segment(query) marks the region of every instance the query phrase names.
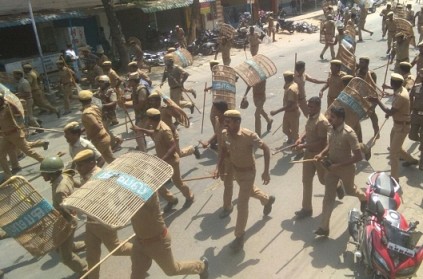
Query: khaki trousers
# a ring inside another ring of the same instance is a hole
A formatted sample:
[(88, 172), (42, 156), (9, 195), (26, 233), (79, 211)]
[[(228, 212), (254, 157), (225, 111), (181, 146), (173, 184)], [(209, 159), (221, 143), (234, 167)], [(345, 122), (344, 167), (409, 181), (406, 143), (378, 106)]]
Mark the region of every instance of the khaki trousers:
[(222, 59), (223, 63), (225, 66), (229, 66), (231, 62), (230, 53), (230, 48), (223, 48), (222, 51)]
[(192, 103), (188, 101), (185, 101), (182, 95), (183, 92), (181, 87), (177, 87), (179, 88), (171, 88), (170, 91), (170, 96), (171, 100), (175, 102), (176, 104), (182, 108), (190, 108), (192, 105)]
[[(19, 165), (17, 155), (17, 151), (16, 153), (14, 147), (23, 152), (28, 156), (31, 157), (40, 162), (45, 158), (31, 148), (25, 138), (22, 131), (18, 131), (10, 135), (6, 136), (0, 140), (0, 165), (4, 172), (6, 179), (13, 175), (12, 174), (9, 167), (7, 159), (7, 155), (9, 155), (12, 167), (18, 167)], [(11, 150), (14, 152), (7, 152)]]
[(269, 200), (269, 196), (260, 189), (254, 185), (256, 170), (246, 171), (236, 171), (234, 168), (234, 175), (235, 179), (239, 185), (239, 190), (237, 208), (237, 217), (235, 229), (235, 236), (240, 237), (244, 235), (249, 213), (249, 201), (250, 197), (256, 198), (260, 201), (263, 206), (267, 204)]
[(45, 97), (42, 91), (41, 90), (37, 90), (33, 92), (32, 91), (33, 101), (34, 99), (34, 104), (40, 108), (48, 110), (50, 112), (57, 112), (57, 109), (50, 104)]
[[(104, 226), (99, 224), (91, 223), (87, 222), (86, 226), (86, 230), (85, 241), (87, 247), (86, 252), (86, 256), (89, 270), (91, 268), (100, 261), (101, 255), (101, 245), (103, 242), (109, 252), (113, 250), (121, 244), (119, 240), (117, 235), (117, 231), (109, 229)], [(126, 243), (113, 254), (115, 256), (130, 256), (132, 253), (132, 243)], [(88, 277), (90, 279), (100, 279), (100, 267), (99, 267), (92, 271)]]
[[(310, 163), (303, 163), (303, 175), (302, 179), (303, 185), (303, 191), (302, 208), (306, 210), (312, 210), (312, 202), (313, 184), (313, 180), (316, 172), (317, 172), (318, 178), (321, 184), (325, 185), (325, 178), (326, 170), (320, 162), (314, 162)], [(306, 150), (304, 154), (304, 159), (312, 159), (320, 152), (311, 152)]]
[(296, 111), (287, 112), (287, 111), (284, 113), (282, 127), (283, 133), (288, 136), (288, 141), (296, 141), (299, 137), (299, 121), (300, 113), (298, 109), (294, 110)]
[[(419, 148), (420, 151), (423, 151), (423, 115), (419, 115), (415, 113), (411, 113), (411, 125), (409, 135), (410, 140), (416, 141), (420, 143)], [(423, 157), (421, 157), (422, 162), (423, 161)]]
[(323, 201), (322, 218), (320, 227), (325, 230), (329, 230), (330, 219), (333, 209), (335, 201), (336, 195), (336, 190), (340, 179), (342, 181), (346, 194), (351, 196), (355, 196), (361, 201), (365, 201), (366, 197), (364, 193), (359, 189), (358, 190), (354, 183), (355, 173), (355, 165), (350, 165), (348, 166), (338, 168), (334, 171), (328, 171), (325, 176), (325, 195)]
[(392, 48), (392, 44), (395, 33), (396, 32), (389, 32), (388, 30), (387, 41), (387, 46), (389, 50)]
[(298, 101), (298, 105), (301, 110), (306, 118), (308, 118), (308, 108), (306, 98), (302, 98), (304, 99), (299, 99)]
[(72, 95), (73, 86), (70, 82), (69, 84), (63, 85), (62, 90), (63, 88), (64, 100), (64, 108), (65, 112), (69, 111), (70, 110), (70, 106)]
[(335, 55), (334, 46), (335, 45), (331, 44), (326, 43), (321, 53), (321, 56), (323, 56), (327, 49), (330, 48), (331, 56), (332, 59), (335, 59)]
[(35, 119), (33, 115), (33, 111), (34, 99), (32, 98), (30, 98), (25, 100), (25, 106), (26, 116), (28, 123), (29, 126), (36, 127), (40, 127), (38, 123)]
[(257, 55), (259, 48), (259, 44), (255, 45), (250, 45), (250, 52), (252, 56), (253, 56)]
[(220, 174), (220, 178), (223, 182), (224, 183), (223, 204), (223, 209), (226, 210), (231, 210), (233, 206), (232, 202), (233, 192), (233, 179), (234, 181), (233, 169), (229, 158), (225, 158), (220, 170), (219, 169)]
[(75, 230), (71, 234), (58, 248), (59, 253), (62, 263), (69, 267), (71, 270), (81, 276), (87, 271), (87, 263), (74, 253), (73, 254), (74, 238), (74, 234)]
[(264, 110), (264, 104), (266, 100), (266, 98), (265, 96), (261, 96), (258, 98), (253, 96), (254, 105), (256, 106), (255, 114), (255, 131), (260, 137), (261, 135), (261, 117), (262, 115), (265, 119), (268, 124), (270, 121), (270, 119), (268, 115)]
[(109, 164), (115, 160), (111, 148), (111, 138), (109, 134), (107, 134), (107, 135), (99, 139), (91, 139), (91, 141), (96, 148), (102, 155), (106, 162)]
[(188, 261), (180, 262), (175, 260), (172, 253), (171, 244), (171, 238), (168, 232), (162, 239), (149, 243), (141, 243), (139, 238), (135, 237), (131, 258), (132, 264), (131, 279), (143, 279), (147, 277), (147, 272), (151, 266), (153, 259), (167, 276), (194, 274), (199, 274), (203, 272), (205, 268), (204, 262), (198, 260), (196, 261)]
[[(179, 159), (167, 163), (171, 165), (173, 169), (173, 174), (171, 179), (173, 183), (181, 192), (186, 199), (190, 199), (194, 196), (189, 188), (182, 180), (180, 172)], [(161, 197), (163, 198), (168, 202), (172, 202), (176, 199), (175, 198), (171, 192), (165, 187), (161, 187), (158, 191)]]
[(410, 124), (398, 124), (394, 123), (392, 130), (391, 128), (390, 141), (390, 154), (391, 176), (397, 181), (399, 181), (399, 162), (400, 158), (408, 162), (414, 161), (415, 160), (409, 153), (405, 152), (402, 146), (410, 130)]

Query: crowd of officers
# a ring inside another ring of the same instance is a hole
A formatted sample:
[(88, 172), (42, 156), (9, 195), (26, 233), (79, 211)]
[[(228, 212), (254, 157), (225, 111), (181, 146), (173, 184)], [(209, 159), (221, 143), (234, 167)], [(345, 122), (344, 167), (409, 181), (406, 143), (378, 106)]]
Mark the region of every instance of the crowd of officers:
[[(313, 162), (303, 163), (303, 196), (301, 209), (295, 213), (298, 220), (312, 215), (312, 183), (316, 171), (320, 182), (325, 185), (321, 223), (314, 233), (319, 236), (328, 236), (330, 231), (330, 218), (336, 198), (342, 199), (345, 194), (355, 196), (360, 200), (362, 210), (366, 209), (366, 196), (354, 183), (356, 165), (369, 151), (363, 143), (363, 134), (359, 122), (351, 118), (344, 108), (336, 104), (336, 98), (356, 75), (376, 88), (376, 76), (369, 68), (370, 58), (361, 56), (354, 76), (341, 71), (342, 61), (335, 59), (330, 60), (330, 76), (326, 79), (316, 79), (306, 73), (306, 62), (297, 61), (294, 70), (283, 72), (284, 82), (282, 107), (266, 113), (263, 107), (266, 99), (266, 80), (253, 87), (253, 96), (255, 107), (255, 132), (241, 126), (241, 112), (230, 108), (225, 100), (215, 99), (212, 104), (211, 119), (215, 133), (209, 140), (200, 142), (203, 147), (217, 149), (218, 159), (214, 177), (222, 179), (224, 186), (223, 203), (219, 218), (227, 218), (233, 211), (233, 180), (239, 184), (235, 237), (230, 246), (234, 252), (242, 251), (248, 216), (249, 197), (257, 198), (263, 206), (263, 215), (269, 215), (276, 198), (264, 192), (254, 184), (256, 175), (255, 152), (257, 148), (263, 150), (264, 168), (261, 177), (264, 186), (270, 182), (269, 166), (271, 150), (261, 138), (261, 116), (266, 120), (268, 132), (272, 129), (272, 116), (284, 111), (282, 130), (288, 139), (284, 144)], [(164, 97), (160, 91), (152, 91), (149, 76), (136, 61), (129, 64), (126, 82), (112, 69), (110, 61), (86, 51), (82, 54), (86, 67), (80, 80), (88, 83), (90, 89), (78, 91), (78, 98), (81, 105), (81, 120), (68, 123), (63, 129), (72, 159), (71, 165), (65, 167), (60, 156), (49, 156), (45, 158), (32, 149), (37, 146), (49, 147), (47, 142), (28, 142), (25, 137), (25, 125), (40, 127), (32, 114), (32, 103), (61, 117), (61, 111), (50, 105), (43, 95), (38, 76), (29, 64), (23, 65), (23, 71), (18, 70), (13, 73), (18, 85), (17, 95), (23, 99), (27, 117), (26, 122), (19, 118), (20, 112), (6, 97), (4, 92), (0, 92), (0, 161), (6, 179), (20, 171), (17, 158), (20, 151), (40, 162), (40, 168), (43, 179), (51, 183), (53, 204), (70, 222), (75, 222), (75, 216), (61, 207), (61, 202), (97, 173), (104, 164), (115, 161), (114, 151), (119, 150), (122, 139), (112, 134), (111, 127), (117, 124), (116, 107), (121, 107), (129, 117), (128, 109), (134, 109), (135, 119), (131, 126), (136, 135), (137, 150), (147, 152), (145, 135), (154, 141), (156, 155), (173, 167), (172, 181), (186, 199), (182, 208), (188, 208), (194, 203), (194, 195), (189, 187), (182, 181), (179, 163), (180, 158), (192, 154), (199, 158), (200, 154), (197, 147), (190, 146), (181, 149), (179, 145), (178, 119), (183, 108), (189, 108), (193, 114), (194, 104), (184, 99), (184, 83), (189, 76), (188, 72), (174, 63), (172, 48), (165, 57), (165, 70), (163, 74), (161, 85), (167, 80), (170, 90), (170, 98)], [(386, 107), (378, 97), (367, 97), (374, 105), (368, 113), (373, 125), (373, 138), (379, 138), (379, 123), (374, 109), (378, 106), (394, 121), (390, 137), (390, 154), (391, 176), (399, 181), (399, 160), (404, 159), (403, 166), (418, 165), (423, 171), (423, 156), (419, 161), (403, 150), (402, 145), (406, 137), (420, 142), (420, 151), (423, 152), (423, 86), (423, 42), (417, 45), (420, 52), (412, 62), (400, 61), (391, 77), (389, 85), (384, 84), (383, 89), (393, 89), (391, 108)], [(114, 255), (130, 255), (132, 262), (131, 278), (145, 278), (153, 259), (167, 275), (199, 274), (201, 278), (208, 278), (208, 261), (205, 257), (198, 261), (178, 262), (172, 256), (170, 235), (163, 219), (158, 197), (162, 197), (168, 203), (163, 209), (164, 213), (170, 212), (179, 201), (166, 187), (161, 187), (132, 219), (132, 224), (136, 237), (133, 244), (126, 243)], [(115, 231), (110, 230), (88, 217), (86, 228), (87, 263), (74, 252), (73, 233), (58, 249), (63, 263), (81, 276), (100, 260), (102, 242), (110, 252), (121, 243)], [(64, 101), (64, 114), (70, 113), (72, 97), (77, 77), (74, 70), (62, 59), (57, 64)], [(305, 81), (323, 85), (318, 97), (306, 98)], [(251, 55), (256, 55), (258, 51), (258, 37), (250, 28)], [(307, 119), (304, 133), (299, 134), (299, 120), (302, 113)], [(323, 95), (327, 89), (327, 112), (325, 116), (321, 111)], [(417, 64), (417, 78), (410, 74), (410, 69)], [(99, 278), (99, 267), (87, 278)], [(384, 28), (389, 32), (390, 11)], [(337, 41), (342, 42), (342, 28), (338, 28), (339, 34)], [(121, 88), (124, 83), (130, 95), (126, 95)], [(74, 176), (77, 171), (82, 181), (75, 181)], [(219, 61), (210, 61), (211, 70)], [(226, 64), (230, 64), (225, 54), (222, 58)], [(7, 156), (13, 169), (9, 169)], [(395, 38), (402, 37), (396, 33)]]

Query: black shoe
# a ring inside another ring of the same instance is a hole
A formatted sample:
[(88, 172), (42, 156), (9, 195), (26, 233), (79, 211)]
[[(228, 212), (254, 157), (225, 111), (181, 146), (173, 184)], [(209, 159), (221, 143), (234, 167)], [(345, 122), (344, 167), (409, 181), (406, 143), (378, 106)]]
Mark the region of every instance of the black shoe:
[(69, 111), (64, 111), (62, 115), (66, 115), (71, 113), (71, 110), (67, 110)]
[(263, 211), (263, 215), (267, 216), (268, 215), (269, 215), (272, 209), (272, 206), (275, 201), (275, 197), (273, 196), (269, 196), (268, 203), (264, 206)]
[(229, 216), (233, 211), (233, 206), (232, 208), (228, 210), (229, 209), (223, 209), (219, 214), (219, 218), (222, 219), (223, 219)]
[(189, 208), (193, 203), (194, 201), (194, 197), (193, 195), (190, 199), (186, 199), (185, 204), (184, 202), (183, 208), (185, 209)]
[(208, 279), (209, 275), (209, 263), (207, 258), (206, 257), (202, 257), (201, 260), (204, 264), (204, 266), (205, 266), (203, 271), (199, 274), (200, 278), (201, 279)]
[(409, 167), (413, 165), (418, 165), (419, 163), (420, 162), (416, 159), (410, 162), (408, 161), (403, 162), (402, 165), (404, 167)]
[(324, 59), (323, 54), (320, 55), (320, 56), (321, 61), (322, 60)]
[(61, 118), (61, 112), (59, 108), (58, 110), (57, 108), (56, 113), (57, 118)]
[(192, 104), (192, 107), (191, 105), (190, 110), (191, 114), (195, 113), (194, 112), (194, 104)]
[(194, 98), (196, 99), (197, 95), (195, 90), (192, 90), (191, 93), (192, 93)]
[(342, 185), (339, 185), (336, 190), (337, 196), (339, 200), (342, 200), (344, 198), (345, 194), (345, 192)]
[(173, 202), (168, 202), (166, 206), (163, 208), (163, 212), (166, 213), (170, 212), (173, 208), (175, 206), (178, 204), (178, 198), (175, 198)]
[(272, 127), (273, 121), (273, 119), (271, 119), (267, 124), (267, 131), (270, 132)]
[(48, 150), (49, 145), (49, 141), (45, 141), (43, 144), (43, 148), (44, 150)]
[(365, 213), (367, 208), (367, 201), (361, 201), (360, 204), (360, 209), (362, 213)]
[(312, 210), (306, 210), (302, 208), (301, 210), (295, 212), (296, 218), (297, 219), (305, 219), (303, 218), (311, 217), (313, 212)]
[(243, 249), (244, 243), (244, 236), (240, 236), (242, 237), (236, 237), (234, 241), (230, 244), (230, 247), (234, 253), (238, 253), (239, 252)]
[(193, 153), (196, 159), (200, 159), (201, 156), (198, 146), (195, 146), (194, 149), (194, 153)]
[(13, 168), (11, 171), (12, 174), (15, 174), (21, 171), (23, 169), (20, 167), (16, 167), (18, 168)]
[(113, 121), (112, 119), (111, 126), (118, 125), (119, 123), (119, 121), (115, 119)]
[(319, 227), (318, 229), (314, 231), (314, 235), (315, 234), (319, 236), (322, 236), (327, 237), (329, 234), (329, 230), (325, 230)]

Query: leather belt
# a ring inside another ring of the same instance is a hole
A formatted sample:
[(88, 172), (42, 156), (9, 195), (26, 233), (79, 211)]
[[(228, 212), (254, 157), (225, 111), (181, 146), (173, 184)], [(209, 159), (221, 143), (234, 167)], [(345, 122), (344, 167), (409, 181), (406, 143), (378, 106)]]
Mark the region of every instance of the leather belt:
[(400, 121), (394, 120), (394, 123), (400, 125), (409, 125), (410, 123), (410, 121)]
[(6, 131), (3, 132), (2, 130), (0, 133), (0, 134), (4, 136), (8, 136), (15, 133), (19, 131), (19, 128), (16, 128)]
[(423, 111), (421, 110), (413, 110), (413, 114), (415, 114), (423, 116)]
[(238, 172), (242, 172), (255, 171), (255, 167), (254, 165), (249, 167), (238, 167), (232, 164), (233, 169)]
[(174, 89), (183, 88), (179, 86), (178, 86), (176, 87), (172, 87), (169, 89)]
[(162, 233), (150, 238), (142, 239), (138, 239), (141, 244), (150, 244), (159, 241), (164, 238), (166, 237), (168, 230), (167, 232), (167, 228), (164, 228), (162, 232)]

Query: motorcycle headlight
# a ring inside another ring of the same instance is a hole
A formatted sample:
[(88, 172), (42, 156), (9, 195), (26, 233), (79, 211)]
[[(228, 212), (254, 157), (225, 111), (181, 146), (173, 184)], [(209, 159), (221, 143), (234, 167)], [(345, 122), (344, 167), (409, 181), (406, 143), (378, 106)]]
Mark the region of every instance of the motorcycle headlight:
[(383, 268), (383, 270), (389, 274), (390, 272), (389, 266), (387, 264), (383, 257), (375, 250), (374, 249), (372, 258), (376, 263), (377, 265)]
[(410, 267), (402, 269), (397, 271), (396, 274), (397, 278), (399, 276), (407, 277), (411, 276), (416, 272), (417, 268), (417, 266), (412, 266), (414, 267)]

